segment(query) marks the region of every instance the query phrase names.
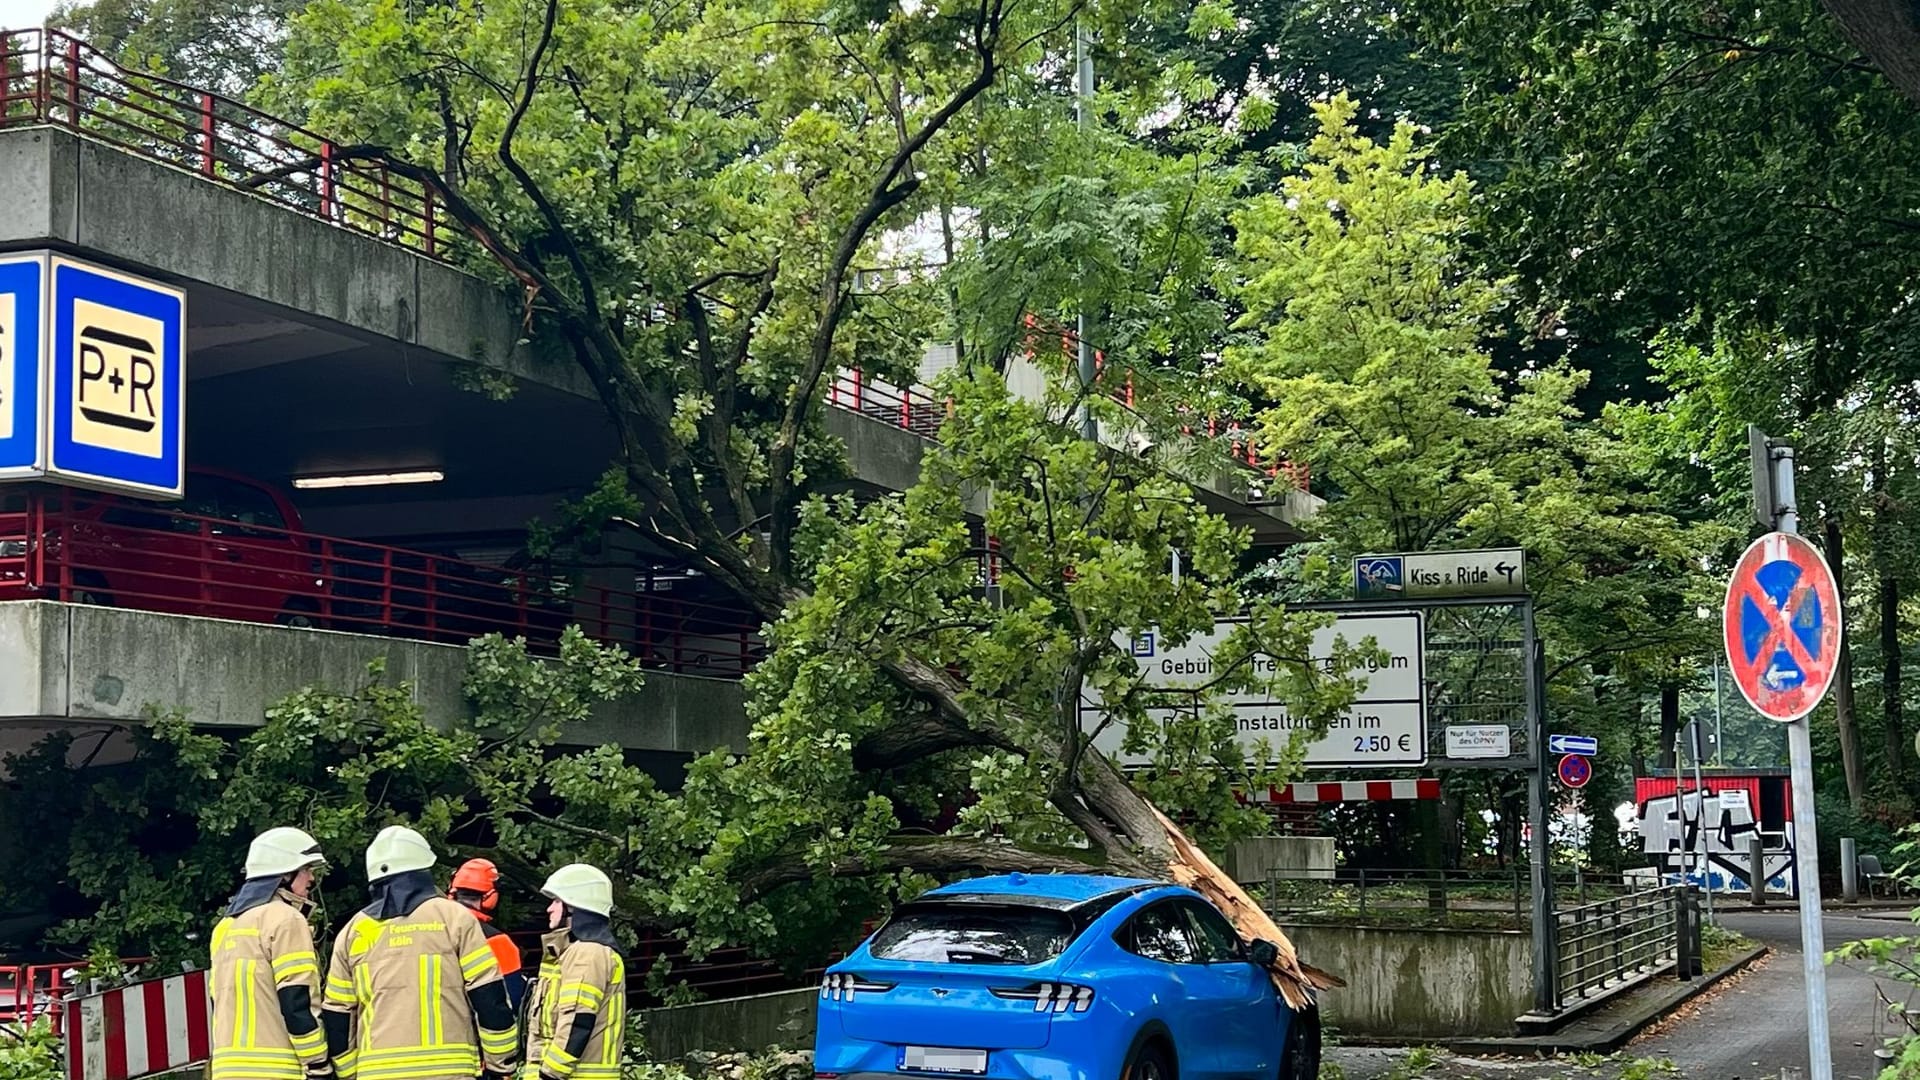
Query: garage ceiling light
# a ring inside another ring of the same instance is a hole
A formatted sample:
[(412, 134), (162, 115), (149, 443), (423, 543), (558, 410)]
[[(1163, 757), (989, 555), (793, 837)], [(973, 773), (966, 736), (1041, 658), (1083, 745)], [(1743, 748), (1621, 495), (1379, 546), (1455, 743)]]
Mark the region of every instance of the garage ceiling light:
[(327, 476), (295, 478), (292, 482), (296, 489), (322, 489), (439, 482), (445, 478), (441, 471), (422, 470), (405, 472)]

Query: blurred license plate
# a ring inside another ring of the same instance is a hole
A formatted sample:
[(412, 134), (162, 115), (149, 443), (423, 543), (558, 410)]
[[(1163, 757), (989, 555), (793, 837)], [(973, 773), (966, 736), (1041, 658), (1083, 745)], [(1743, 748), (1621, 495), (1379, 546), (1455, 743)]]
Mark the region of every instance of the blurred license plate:
[(987, 1069), (987, 1052), (982, 1050), (970, 1050), (912, 1046), (905, 1046), (903, 1054), (902, 1067), (908, 1070), (947, 1073), (984, 1074)]

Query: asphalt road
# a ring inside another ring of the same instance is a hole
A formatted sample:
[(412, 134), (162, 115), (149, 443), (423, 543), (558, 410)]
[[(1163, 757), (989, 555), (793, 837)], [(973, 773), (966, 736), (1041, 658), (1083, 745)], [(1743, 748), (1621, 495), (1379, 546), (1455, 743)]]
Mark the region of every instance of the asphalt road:
[[(1671, 1080), (1764, 1080), (1778, 1076), (1783, 1065), (1806, 1069), (1808, 1060), (1798, 914), (1789, 910), (1763, 913), (1739, 912), (1721, 915), (1722, 924), (1777, 950), (1762, 967), (1721, 988), (1605, 1062), (1484, 1060), (1439, 1053), (1429, 1062), (1426, 1051), (1390, 1050), (1330, 1047), (1326, 1059), (1348, 1080), (1397, 1080), (1414, 1075), (1430, 1080), (1608, 1080), (1624, 1075), (1647, 1076), (1646, 1061), (1671, 1060), (1674, 1070), (1660, 1075)], [(1874, 1050), (1877, 981), (1896, 1002), (1905, 1000), (1907, 986), (1875, 977), (1856, 967), (1838, 964), (1828, 967), (1831, 1045), (1836, 1080), (1872, 1080), (1880, 1073)], [(1828, 948), (1844, 941), (1906, 934), (1913, 928), (1906, 921), (1839, 916), (1823, 920)]]
[[(1720, 915), (1721, 924), (1776, 949), (1766, 966), (1711, 998), (1683, 1020), (1630, 1046), (1630, 1055), (1670, 1058), (1688, 1080), (1741, 1080), (1777, 1076), (1782, 1065), (1806, 1068), (1809, 1061), (1798, 912), (1770, 913), (1737, 912)], [(1904, 1001), (1908, 986), (1888, 980), (1878, 980), (1856, 965), (1834, 964), (1827, 969), (1831, 1045), (1835, 1079), (1871, 1080), (1881, 1070), (1874, 1058), (1877, 981), (1894, 1001)], [(1834, 915), (1823, 920), (1826, 945), (1830, 949), (1845, 941), (1903, 934), (1912, 928), (1907, 922)]]

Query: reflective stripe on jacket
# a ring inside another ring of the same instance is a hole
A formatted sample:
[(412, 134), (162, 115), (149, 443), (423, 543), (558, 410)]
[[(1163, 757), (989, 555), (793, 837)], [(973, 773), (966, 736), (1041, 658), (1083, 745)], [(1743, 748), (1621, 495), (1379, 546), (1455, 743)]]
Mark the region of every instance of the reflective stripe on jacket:
[(297, 1036), (290, 1033), (279, 995), (282, 987), (305, 987), (309, 1003), (318, 1000), (318, 965), (310, 927), (298, 908), (281, 897), (220, 920), (213, 929), (208, 987), (211, 1004), (211, 1057), (208, 1080), (302, 1080), (307, 1064), (320, 1064), (326, 1057), (324, 1037), (316, 1019), (311, 1029)]
[(406, 914), (382, 921), (360, 911), (348, 922), (336, 941), (324, 992), (323, 1009), (349, 1015), (351, 1030), (348, 1052), (334, 1061), (341, 1077), (363, 1080), (472, 1080), (485, 1069), (502, 1074), (511, 1070), (518, 1054), (517, 1032), (480, 1030), (468, 997), (469, 990), (501, 980), (498, 963), (479, 923), (465, 907), (444, 898), (433, 898)]
[[(550, 935), (537, 981), (529, 995), (527, 1057), (528, 1071), (563, 1080), (616, 1080), (620, 1075), (626, 1016), (626, 976), (622, 956), (608, 945), (586, 941), (570, 941), (561, 946), (554, 939), (564, 935)], [(591, 1032), (575, 1054), (568, 1047), (577, 1016), (592, 1015)]]

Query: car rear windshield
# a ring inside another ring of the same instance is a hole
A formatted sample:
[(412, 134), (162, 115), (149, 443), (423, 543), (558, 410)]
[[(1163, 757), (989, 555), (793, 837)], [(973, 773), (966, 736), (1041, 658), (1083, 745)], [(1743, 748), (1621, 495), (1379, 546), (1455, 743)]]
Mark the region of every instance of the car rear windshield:
[(892, 960), (943, 963), (973, 963), (1031, 965), (1044, 962), (1061, 954), (1083, 926), (1067, 912), (1034, 907), (971, 904), (915, 905), (902, 908), (874, 937), (869, 950), (875, 957)]

